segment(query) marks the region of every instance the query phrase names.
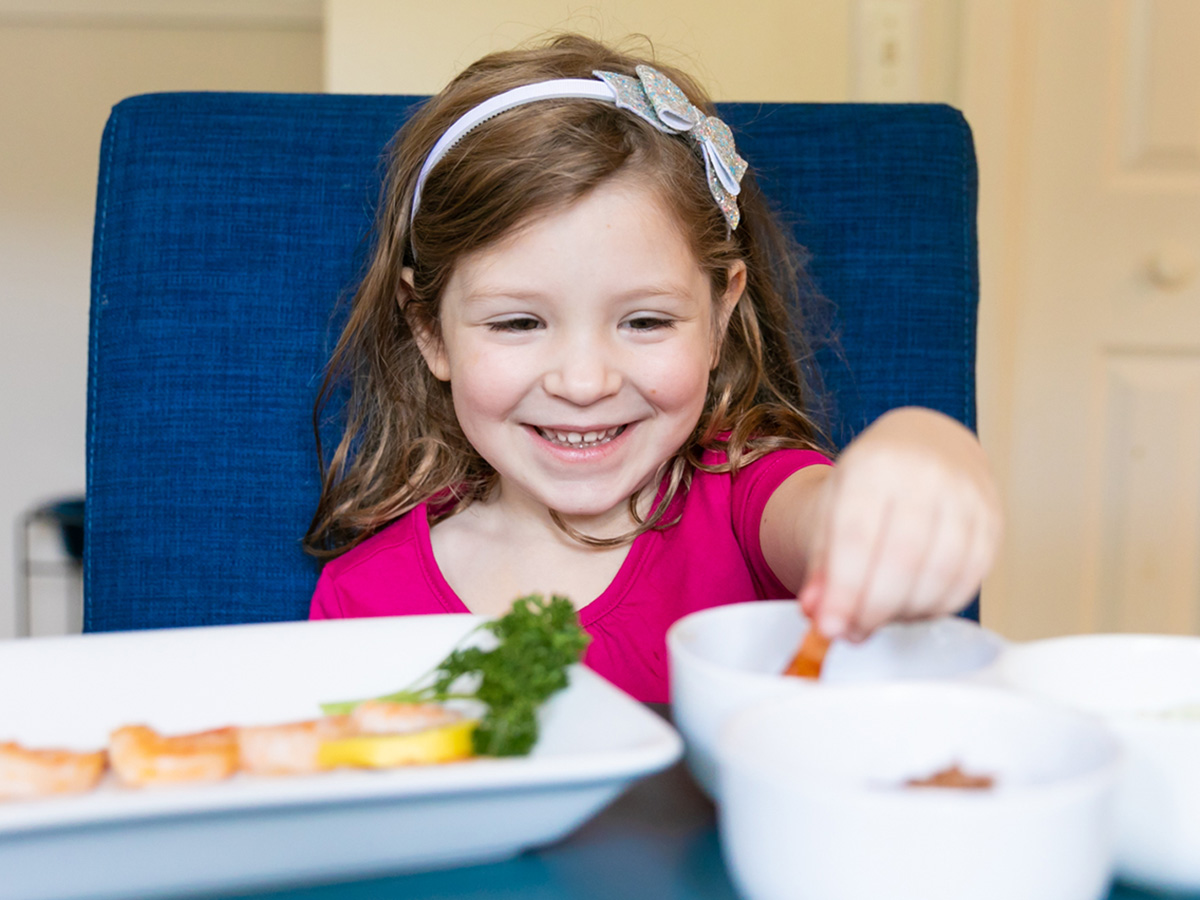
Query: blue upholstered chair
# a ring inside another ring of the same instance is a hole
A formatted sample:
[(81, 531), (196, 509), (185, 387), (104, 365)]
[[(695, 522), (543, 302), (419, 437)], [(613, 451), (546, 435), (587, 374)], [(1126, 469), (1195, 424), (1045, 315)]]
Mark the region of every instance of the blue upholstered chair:
[[(96, 631), (305, 618), (318, 568), (300, 549), (319, 491), (310, 413), (324, 363), (340, 328), (336, 308), (362, 270), (382, 168), (380, 151), (420, 98), (404, 97), (193, 93), (135, 96), (114, 108), (102, 141), (94, 244), (88, 398), (85, 629)], [(767, 194), (781, 207), (811, 255), (810, 274), (833, 306), (836, 343), (817, 357), (834, 400), (833, 433), (840, 444), (890, 407), (914, 403), (937, 408), (973, 427), (977, 277), (975, 220), (976, 172), (970, 133), (960, 114), (945, 106), (726, 104), (722, 110)]]

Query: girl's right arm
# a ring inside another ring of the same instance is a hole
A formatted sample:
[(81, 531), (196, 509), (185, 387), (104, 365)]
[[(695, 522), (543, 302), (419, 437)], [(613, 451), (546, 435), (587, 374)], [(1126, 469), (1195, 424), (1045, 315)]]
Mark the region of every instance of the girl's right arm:
[(859, 640), (889, 621), (925, 618), (959, 611), (974, 597), (997, 552), (1001, 530), (1000, 499), (985, 455), (973, 433), (952, 418), (931, 410), (912, 407), (890, 411), (862, 432), (843, 452), (836, 467), (811, 467), (794, 474), (775, 491), (765, 508), (760, 534), (764, 556), (782, 582), (797, 592), (802, 607), (826, 637)]

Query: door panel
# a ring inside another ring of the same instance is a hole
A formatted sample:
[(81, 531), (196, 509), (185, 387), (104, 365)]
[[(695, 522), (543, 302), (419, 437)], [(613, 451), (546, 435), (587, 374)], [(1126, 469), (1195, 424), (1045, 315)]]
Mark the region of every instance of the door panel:
[[(979, 148), (983, 182), (981, 235), (997, 240), (1002, 252), (984, 250), (982, 304), (1001, 304), (1006, 314), (980, 318), (1006, 327), (981, 337), (994, 370), (980, 375), (984, 383), (1003, 383), (981, 412), (981, 430), (1001, 461), (1009, 533), (991, 595), (984, 591), (984, 620), (1016, 639), (1094, 630), (1197, 632), (1200, 626), (1200, 193), (1200, 2), (1181, 0), (1015, 0), (1005, 3), (1009, 41), (1020, 48), (1027, 66), (1003, 68), (965, 37), (966, 85), (986, 83), (987, 70), (1008, 79), (1008, 92), (978, 90), (964, 99), (969, 120), (974, 107), (983, 126)], [(988, 182), (989, 158), (1005, 176)]]

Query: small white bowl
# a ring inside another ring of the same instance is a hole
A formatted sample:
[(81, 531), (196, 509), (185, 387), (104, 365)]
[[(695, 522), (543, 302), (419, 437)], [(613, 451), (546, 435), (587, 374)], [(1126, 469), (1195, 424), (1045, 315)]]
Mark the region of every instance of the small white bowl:
[(1162, 635), (1099, 634), (1057, 638), (1012, 646), (999, 662), (996, 672), (1002, 683), (1100, 715), (1123, 742), (1127, 760), (1118, 792), (1116, 808), (1116, 867), (1120, 880), (1154, 889), (1200, 892), (1200, 638)]
[[(809, 627), (795, 600), (739, 603), (705, 610), (683, 617), (668, 630), (667, 641), (671, 678), (672, 721), (685, 738), (688, 765), (699, 784), (710, 796), (716, 798), (717, 786), (714, 746), (718, 729), (727, 716), (755, 701), (779, 693), (813, 690), (817, 683), (781, 675)], [(819, 684), (927, 679), (983, 679), (1005, 645), (1004, 639), (971, 621), (957, 617), (945, 617), (925, 622), (885, 626), (861, 644), (834, 641), (827, 655)]]
[[(981, 685), (916, 683), (836, 686), (767, 699), (729, 718), (716, 745), (720, 770), (719, 826), (724, 856), (735, 884), (747, 900), (792, 900), (800, 896), (836, 900), (1097, 900), (1107, 894), (1112, 868), (1111, 803), (1120, 761), (1118, 740), (1093, 717), (1015, 693)], [(994, 786), (980, 790), (906, 787), (908, 779), (925, 777), (954, 765), (970, 774), (994, 777)]]

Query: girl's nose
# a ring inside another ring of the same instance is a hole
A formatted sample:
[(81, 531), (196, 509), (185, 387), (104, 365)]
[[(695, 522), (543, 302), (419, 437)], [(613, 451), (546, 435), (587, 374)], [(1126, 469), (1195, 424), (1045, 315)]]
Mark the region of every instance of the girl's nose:
[(622, 383), (622, 375), (611, 350), (600, 340), (564, 342), (555, 355), (556, 359), (548, 368), (544, 377), (544, 387), (548, 393), (578, 406), (587, 406), (618, 393)]

